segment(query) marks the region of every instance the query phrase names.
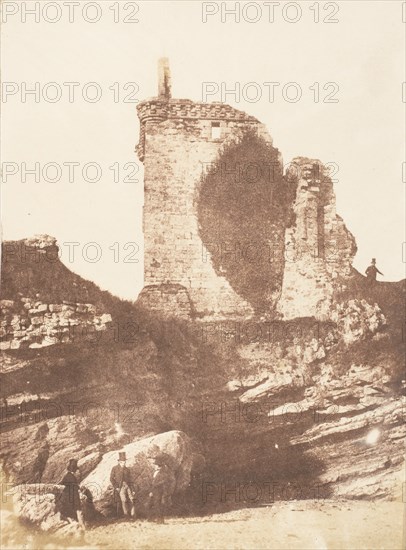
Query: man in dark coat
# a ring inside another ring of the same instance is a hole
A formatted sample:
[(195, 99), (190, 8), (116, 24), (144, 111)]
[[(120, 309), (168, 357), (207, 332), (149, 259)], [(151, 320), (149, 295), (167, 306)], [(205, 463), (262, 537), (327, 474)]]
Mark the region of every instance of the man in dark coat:
[(125, 516), (129, 517), (134, 516), (135, 512), (133, 500), (134, 500), (134, 491), (130, 471), (126, 466), (126, 452), (119, 452), (118, 464), (112, 468), (110, 478), (111, 483), (113, 487), (115, 502), (120, 502)]
[(62, 519), (66, 519), (68, 521), (77, 521), (80, 525), (84, 526), (82, 513), (81, 510), (81, 501), (79, 493), (79, 482), (76, 476), (76, 473), (78, 469), (78, 463), (76, 459), (70, 459), (67, 466), (67, 471), (60, 483), (64, 488), (61, 495), (60, 510)]
[(174, 493), (176, 485), (176, 479), (173, 470), (170, 466), (172, 459), (167, 453), (161, 451), (159, 447), (155, 444), (149, 449), (148, 456), (153, 469), (152, 476), (152, 485), (150, 495), (150, 502), (151, 512), (156, 516), (158, 523), (164, 523), (164, 512), (172, 505), (172, 494)]
[(372, 257), (371, 265), (366, 269), (365, 273), (367, 276), (367, 280), (371, 283), (372, 283), (376, 282), (376, 278), (378, 273), (381, 275), (383, 275), (376, 266), (376, 259)]

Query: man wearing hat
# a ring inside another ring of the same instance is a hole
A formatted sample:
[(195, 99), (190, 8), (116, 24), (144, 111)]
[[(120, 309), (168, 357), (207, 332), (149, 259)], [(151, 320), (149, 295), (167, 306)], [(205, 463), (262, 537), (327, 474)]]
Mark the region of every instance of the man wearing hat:
[(118, 460), (118, 464), (113, 467), (111, 471), (110, 480), (114, 490), (114, 498), (117, 503), (120, 499), (124, 515), (129, 517), (134, 515), (135, 511), (133, 501), (134, 496), (133, 485), (131, 479), (130, 471), (126, 466), (126, 452), (119, 452)]
[(367, 280), (371, 283), (372, 283), (376, 282), (376, 278), (378, 273), (381, 275), (383, 275), (376, 266), (376, 259), (372, 257), (371, 264), (368, 268), (367, 268), (365, 272), (367, 276)]
[(60, 506), (61, 518), (70, 522), (74, 521), (78, 522), (84, 528), (84, 523), (81, 505), (79, 481), (76, 474), (78, 470), (78, 461), (75, 459), (70, 459), (67, 465), (67, 471), (60, 483), (64, 488), (60, 498)]
[(149, 503), (153, 513), (155, 514), (159, 523), (164, 523), (163, 515), (165, 511), (171, 504), (171, 500), (176, 484), (176, 479), (172, 470), (169, 465), (172, 458), (166, 453), (161, 451), (157, 445), (153, 444), (150, 448), (147, 455), (152, 467), (152, 484), (151, 491), (149, 495), (150, 499)]

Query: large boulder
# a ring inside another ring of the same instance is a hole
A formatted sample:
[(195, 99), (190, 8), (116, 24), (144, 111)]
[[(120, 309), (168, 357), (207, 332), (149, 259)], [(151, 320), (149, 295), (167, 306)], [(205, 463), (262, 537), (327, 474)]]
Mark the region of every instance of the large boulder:
[[(172, 431), (163, 433), (125, 445), (122, 449), (126, 454), (127, 462), (135, 492), (135, 505), (136, 513), (141, 515), (150, 513), (151, 499), (150, 495), (155, 493), (158, 484), (164, 500), (167, 505), (171, 504), (173, 496), (186, 490), (190, 482), (192, 469), (199, 456), (194, 449), (192, 442), (186, 434), (180, 431)], [(105, 516), (116, 515), (117, 511), (113, 496), (113, 491), (110, 481), (110, 474), (112, 469), (117, 463), (118, 451), (112, 451), (105, 454), (101, 461), (91, 473), (83, 480), (82, 485), (92, 493), (94, 507)], [(157, 456), (164, 457), (165, 467), (157, 476), (153, 461)]]

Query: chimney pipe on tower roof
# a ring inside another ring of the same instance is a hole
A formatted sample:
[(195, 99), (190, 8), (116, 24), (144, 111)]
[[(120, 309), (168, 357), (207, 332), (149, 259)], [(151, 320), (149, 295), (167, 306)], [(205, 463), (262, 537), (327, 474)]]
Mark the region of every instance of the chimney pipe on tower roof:
[(169, 58), (160, 58), (158, 62), (158, 97), (164, 99), (171, 99), (171, 80), (169, 64)]

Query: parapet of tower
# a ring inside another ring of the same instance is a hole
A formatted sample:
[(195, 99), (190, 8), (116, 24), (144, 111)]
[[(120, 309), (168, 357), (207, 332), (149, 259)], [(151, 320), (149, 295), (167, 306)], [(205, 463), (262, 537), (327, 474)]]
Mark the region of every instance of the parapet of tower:
[(207, 103), (203, 102), (194, 102), (188, 99), (172, 99), (171, 94), (171, 79), (168, 58), (161, 58), (158, 63), (158, 96), (144, 101), (138, 104), (137, 111), (140, 122), (140, 137), (137, 151), (140, 161), (144, 161), (146, 150), (146, 136), (152, 133), (157, 124), (169, 120), (181, 122), (185, 130), (200, 130), (200, 138), (209, 142), (220, 143), (236, 129), (244, 127), (251, 127), (258, 131), (269, 142), (270, 137), (265, 128), (256, 118), (220, 102)]
[(140, 121), (140, 138), (137, 153), (143, 163), (145, 156), (147, 125), (151, 131), (153, 125), (167, 120), (182, 121), (191, 128), (194, 120), (204, 122), (200, 126), (202, 139), (217, 142), (225, 137), (238, 127), (249, 127), (258, 128), (268, 141), (270, 138), (263, 126), (256, 118), (225, 104), (218, 102), (211, 103), (195, 102), (188, 99), (175, 99), (158, 97), (141, 102), (137, 107), (138, 116)]

